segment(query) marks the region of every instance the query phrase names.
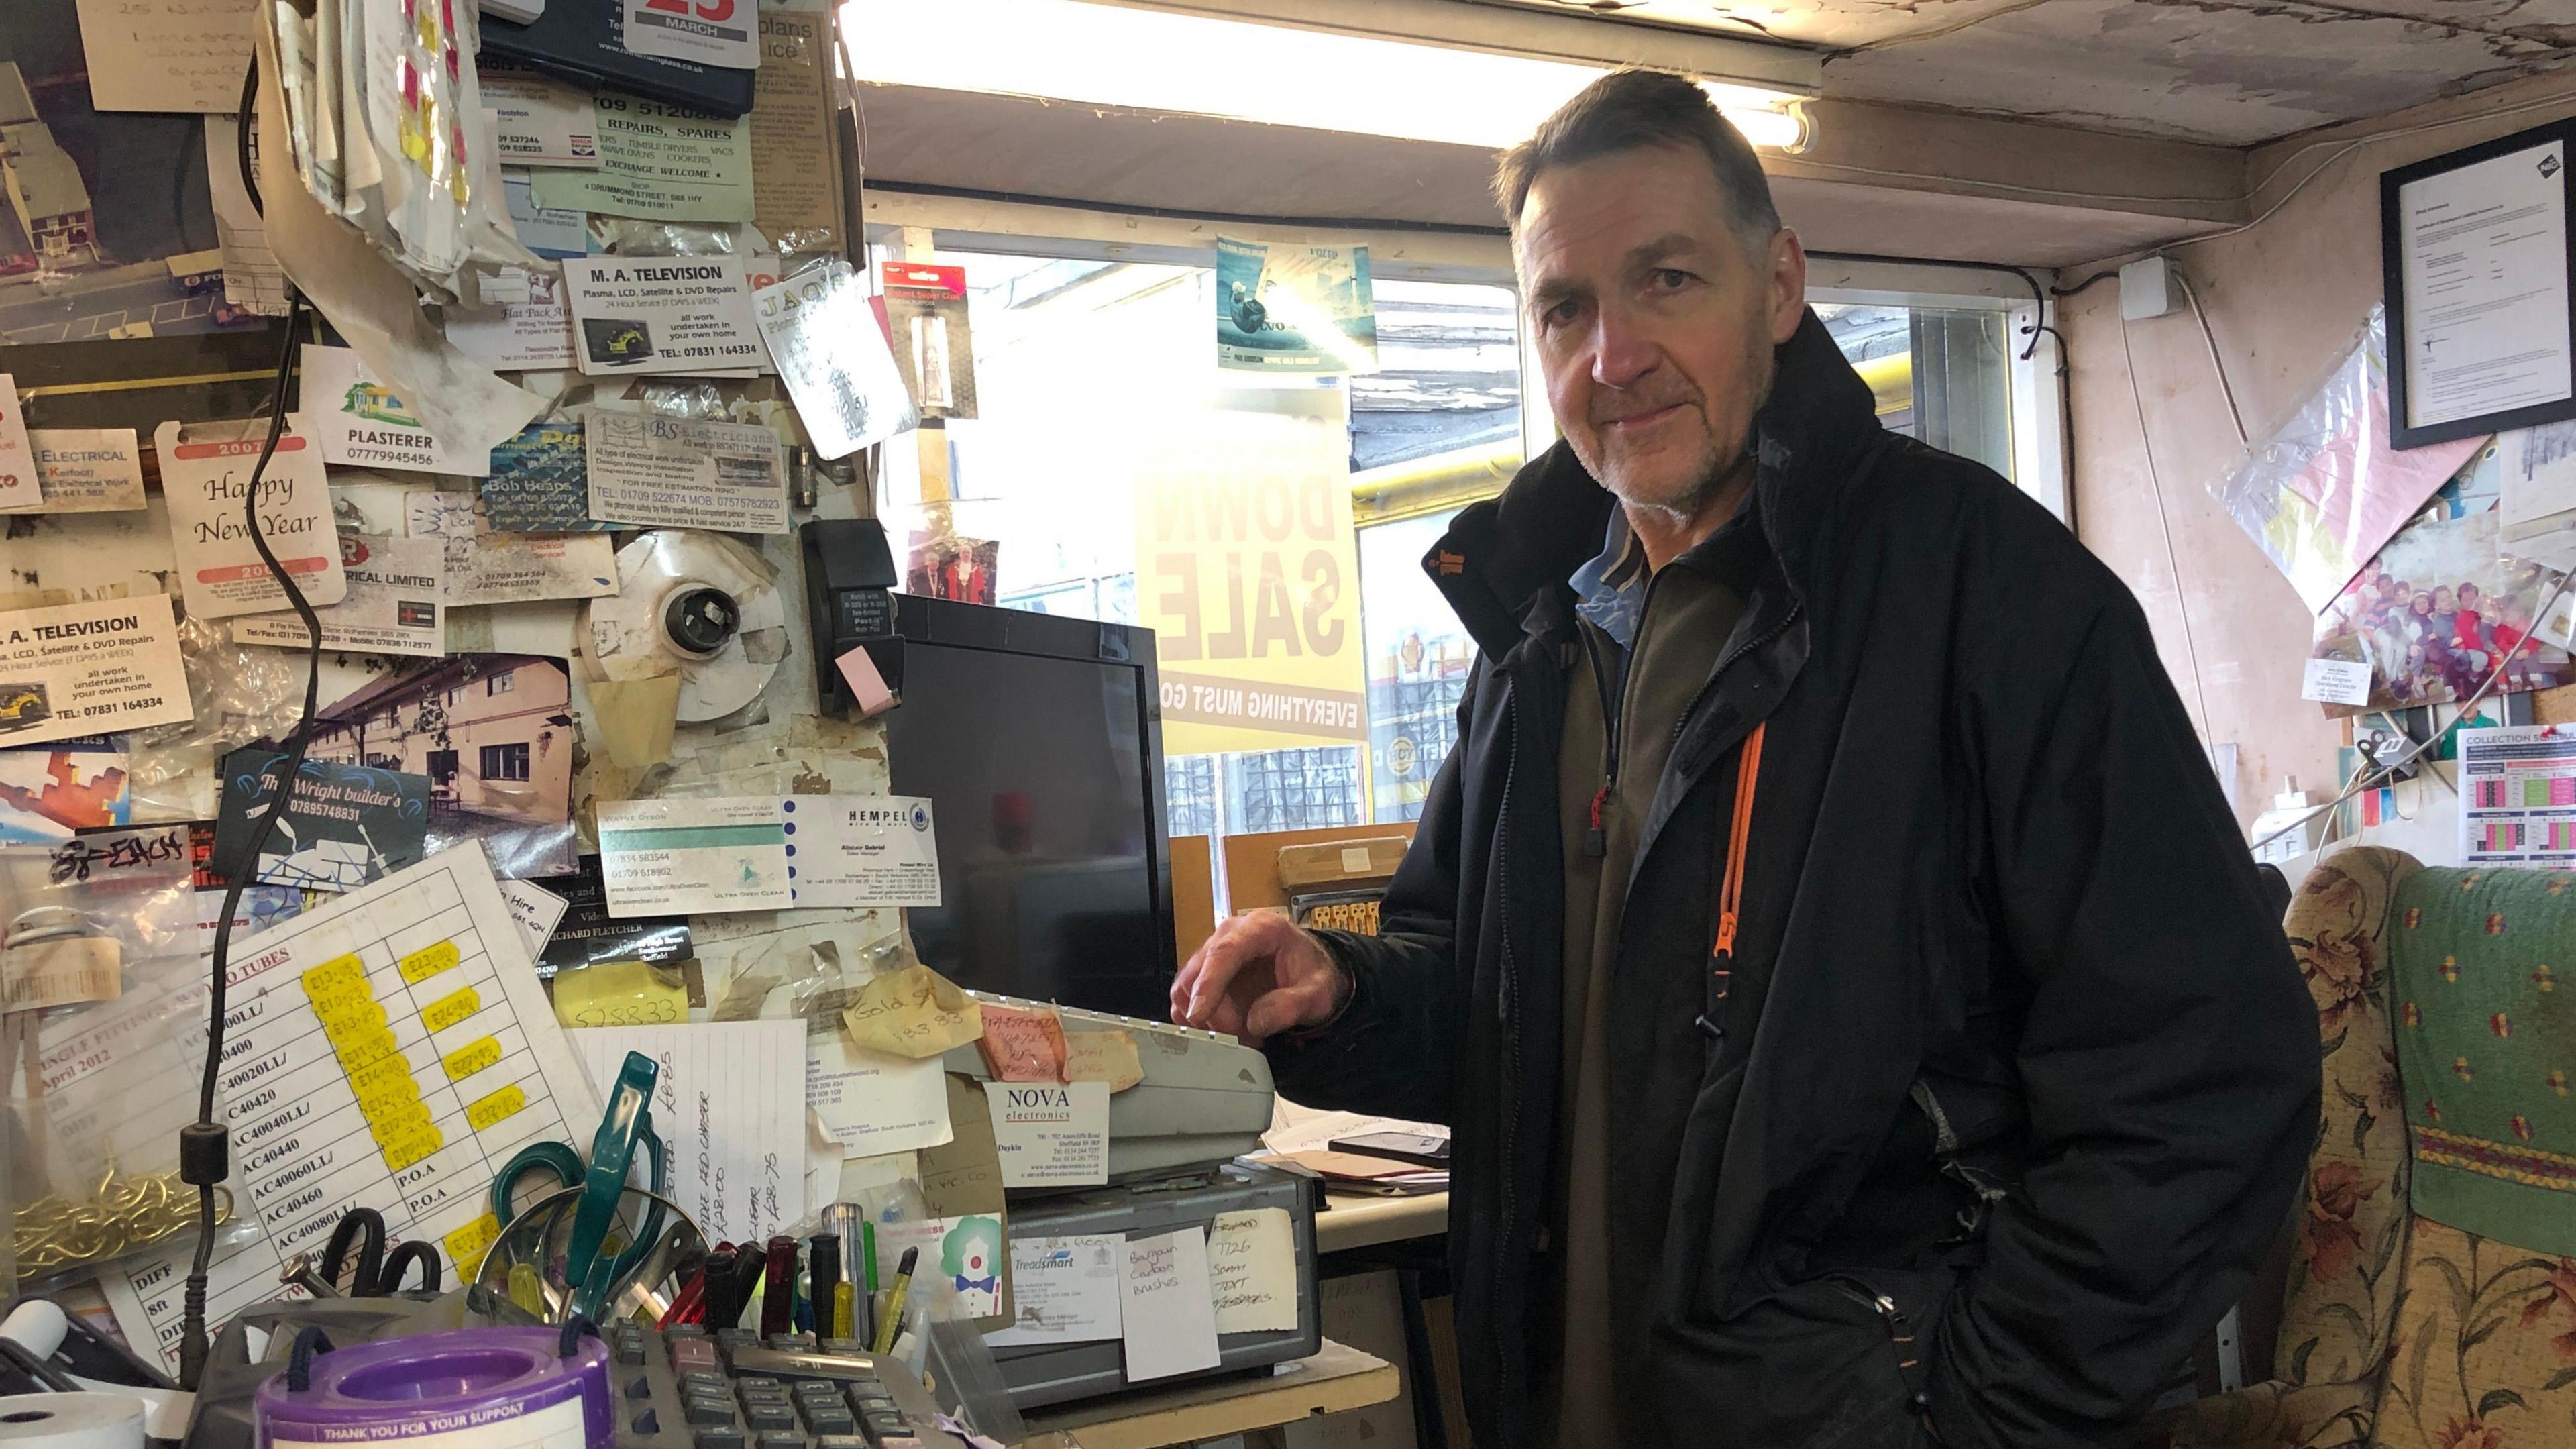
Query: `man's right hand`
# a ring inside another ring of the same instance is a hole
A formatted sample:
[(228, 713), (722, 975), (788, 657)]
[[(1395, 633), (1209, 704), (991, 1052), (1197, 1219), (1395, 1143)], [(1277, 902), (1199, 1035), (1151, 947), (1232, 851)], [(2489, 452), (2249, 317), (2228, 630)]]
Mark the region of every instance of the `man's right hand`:
[(1350, 980), (1315, 938), (1278, 913), (1263, 912), (1224, 919), (1177, 976), (1171, 990), (1172, 1019), (1179, 1024), (1240, 1037), (1255, 1047), (1278, 1033), (1324, 1025), (1336, 1016), (1350, 995)]

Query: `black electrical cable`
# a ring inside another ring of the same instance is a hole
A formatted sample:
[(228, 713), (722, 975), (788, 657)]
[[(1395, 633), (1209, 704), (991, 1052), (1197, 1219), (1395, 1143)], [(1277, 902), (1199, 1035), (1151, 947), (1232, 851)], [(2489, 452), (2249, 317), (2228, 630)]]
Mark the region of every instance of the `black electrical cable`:
[[(300, 719), (287, 740), (274, 799), (255, 824), (239, 857), (230, 863), (210, 962), (208, 1036), (196, 1120), (180, 1130), (181, 1177), (199, 1191), (199, 1234), (184, 1290), (180, 1383), (191, 1391), (198, 1388), (209, 1351), (206, 1315), (207, 1284), (216, 1236), (215, 1191), (229, 1175), (228, 1134), (217, 1118), (217, 1095), (224, 1040), (231, 933), (241, 896), (293, 795), (317, 716), (321, 631), (315, 609), (277, 558), (260, 525), (258, 509), (260, 485), (284, 433), (298, 327), (305, 303), (290, 289), (264, 443), (243, 492), (245, 527), (258, 555), (309, 634), (307, 683)], [(247, 142), (257, 83), (256, 63), (245, 82), (240, 160), (244, 181), (257, 201)]]
[(2118, 269), (2114, 268), (2094, 275), (2071, 287), (2052, 289), (2051, 295), (2061, 299), (2081, 294), (2104, 281), (2116, 278), (2119, 274)]

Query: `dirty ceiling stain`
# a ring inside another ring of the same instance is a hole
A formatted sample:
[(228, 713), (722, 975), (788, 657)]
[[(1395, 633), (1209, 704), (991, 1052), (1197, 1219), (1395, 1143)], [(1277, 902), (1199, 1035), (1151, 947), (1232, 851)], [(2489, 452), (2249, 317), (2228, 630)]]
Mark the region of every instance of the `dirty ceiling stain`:
[(1612, 10), (1580, 0), (1503, 0), (1530, 8), (1599, 14), (1605, 23), (1645, 22), (1723, 34), (1763, 36), (1829, 52), (1824, 88), (1828, 96), (1934, 106), (2161, 137), (2246, 145), (2326, 124), (2365, 117), (2576, 65), (2576, 0), (1786, 0), (1739, 4), (1721, 0), (1620, 0)]

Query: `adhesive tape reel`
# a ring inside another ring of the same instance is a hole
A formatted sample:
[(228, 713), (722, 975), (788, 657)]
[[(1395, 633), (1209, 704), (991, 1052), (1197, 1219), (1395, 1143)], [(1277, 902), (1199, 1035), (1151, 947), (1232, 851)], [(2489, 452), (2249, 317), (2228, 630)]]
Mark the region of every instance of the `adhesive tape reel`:
[(701, 723), (731, 714), (755, 700), (778, 670), (788, 648), (785, 611), (775, 586), (775, 570), (756, 552), (728, 536), (689, 530), (661, 530), (644, 533), (618, 551), (619, 594), (590, 602), (587, 617), (591, 666), (601, 678), (623, 681), (677, 674), (681, 680), (675, 718), (681, 723)]
[(0, 1444), (15, 1449), (141, 1449), (145, 1442), (144, 1405), (139, 1399), (120, 1394), (94, 1392), (0, 1395)]

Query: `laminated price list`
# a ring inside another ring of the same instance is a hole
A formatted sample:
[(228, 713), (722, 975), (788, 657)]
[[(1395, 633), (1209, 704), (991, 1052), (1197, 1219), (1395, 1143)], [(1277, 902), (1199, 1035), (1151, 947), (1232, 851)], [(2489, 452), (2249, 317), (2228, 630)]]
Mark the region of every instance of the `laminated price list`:
[[(526, 949), (479, 845), (468, 843), (234, 946), (219, 1089), (232, 1142), (236, 1212), (209, 1276), (209, 1323), (281, 1293), (280, 1271), (297, 1253), (320, 1253), (347, 1207), (368, 1206), (384, 1214), (390, 1235), (439, 1245), (450, 1285), (470, 1275), (502, 1227), (488, 1209), (489, 1186), (508, 1157), (533, 1139), (584, 1140), (599, 1111), (596, 1095), (554, 1021)], [(167, 1252), (103, 1269), (101, 1286), (130, 1341), (154, 1344), (175, 1367), (190, 1238), (183, 1235)]]

